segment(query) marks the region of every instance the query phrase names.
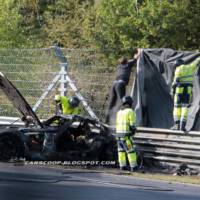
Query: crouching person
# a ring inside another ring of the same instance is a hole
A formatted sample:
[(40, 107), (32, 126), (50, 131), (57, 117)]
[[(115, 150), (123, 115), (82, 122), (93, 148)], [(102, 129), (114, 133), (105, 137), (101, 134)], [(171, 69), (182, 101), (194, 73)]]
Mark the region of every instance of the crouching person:
[(77, 115), (81, 113), (81, 109), (79, 107), (80, 99), (79, 101), (78, 97), (74, 96), (70, 97), (70, 98), (65, 96), (57, 95), (55, 95), (56, 111), (55, 113), (57, 114), (72, 115)]
[(137, 169), (137, 156), (134, 148), (133, 141), (131, 136), (135, 131), (135, 124), (136, 118), (135, 113), (132, 108), (133, 101), (131, 97), (130, 96), (126, 96), (122, 98), (122, 104), (121, 109), (117, 112), (116, 121), (116, 135), (118, 150), (118, 157), (119, 165), (121, 170), (125, 170), (128, 169), (127, 158), (130, 166), (130, 171), (133, 171)]

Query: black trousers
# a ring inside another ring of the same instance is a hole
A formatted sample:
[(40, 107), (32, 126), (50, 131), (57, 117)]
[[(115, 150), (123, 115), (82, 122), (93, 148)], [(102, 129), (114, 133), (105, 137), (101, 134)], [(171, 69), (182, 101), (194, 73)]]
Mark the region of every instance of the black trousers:
[(120, 80), (116, 81), (114, 81), (110, 92), (110, 96), (108, 105), (106, 113), (105, 122), (105, 123), (110, 124), (116, 123), (115, 122), (116, 114), (119, 109), (120, 109), (121, 103), (121, 99), (125, 96), (126, 92), (126, 83), (124, 81)]

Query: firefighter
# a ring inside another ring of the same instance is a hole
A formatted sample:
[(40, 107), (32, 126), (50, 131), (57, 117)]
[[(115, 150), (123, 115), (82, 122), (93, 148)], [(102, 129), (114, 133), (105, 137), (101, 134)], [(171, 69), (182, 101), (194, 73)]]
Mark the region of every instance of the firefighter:
[(81, 101), (77, 98), (79, 97), (73, 96), (69, 98), (65, 96), (57, 95), (55, 95), (56, 109), (56, 114), (72, 115), (76, 115), (80, 114), (80, 108), (78, 107), (80, 102)]
[(176, 62), (176, 67), (174, 79), (172, 86), (173, 90), (174, 102), (174, 108), (173, 112), (174, 122), (174, 126), (171, 128), (173, 129), (185, 131), (187, 129), (185, 129), (189, 107), (191, 103), (192, 99), (192, 95), (193, 83), (194, 75), (198, 65), (200, 62), (200, 57), (196, 59), (191, 63), (187, 65), (184, 65), (184, 61), (182, 59), (178, 59)]
[(133, 171), (137, 169), (137, 157), (135, 149), (133, 144), (132, 135), (134, 134), (135, 130), (135, 124), (136, 118), (135, 113), (132, 108), (133, 101), (131, 97), (129, 96), (124, 96), (122, 99), (122, 105), (121, 109), (117, 112), (116, 121), (116, 135), (118, 150), (118, 157), (119, 165), (121, 170), (125, 170), (128, 169), (127, 162), (127, 158), (130, 166), (130, 171)]

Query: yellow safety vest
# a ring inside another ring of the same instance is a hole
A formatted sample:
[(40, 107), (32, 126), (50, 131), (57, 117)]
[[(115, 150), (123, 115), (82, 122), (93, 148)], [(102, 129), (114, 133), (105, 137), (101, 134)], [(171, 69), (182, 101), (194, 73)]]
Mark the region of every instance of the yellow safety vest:
[(135, 125), (136, 117), (135, 112), (130, 108), (124, 108), (126, 109), (120, 110), (117, 112), (116, 121), (116, 133), (124, 134), (129, 133), (131, 132), (130, 127), (131, 126)]
[(197, 66), (200, 62), (200, 57), (199, 57), (190, 64), (186, 65), (182, 65), (176, 68), (175, 73), (174, 79), (174, 83), (172, 84), (175, 84), (175, 82), (182, 83), (187, 83), (192, 84), (193, 82), (193, 80), (194, 74), (197, 68)]
[(65, 96), (61, 96), (61, 100), (62, 110), (63, 114), (70, 115), (70, 114), (74, 115), (73, 114), (75, 115), (80, 114), (80, 109), (76, 107), (76, 108), (71, 107), (69, 103), (69, 98)]

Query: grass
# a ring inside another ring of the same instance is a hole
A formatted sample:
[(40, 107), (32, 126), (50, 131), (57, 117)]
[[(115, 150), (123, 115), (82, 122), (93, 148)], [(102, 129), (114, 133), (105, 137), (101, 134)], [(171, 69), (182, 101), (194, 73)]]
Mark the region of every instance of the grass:
[(127, 172), (123, 173), (118, 170), (114, 169), (115, 170), (107, 169), (102, 170), (102, 171), (109, 174), (124, 175), (131, 176), (139, 178), (155, 180), (159, 180), (166, 181), (171, 183), (174, 182), (188, 184), (193, 184), (200, 185), (200, 176), (192, 176), (184, 175), (178, 176), (180, 175), (169, 174), (158, 172), (150, 172), (146, 171), (136, 172)]

